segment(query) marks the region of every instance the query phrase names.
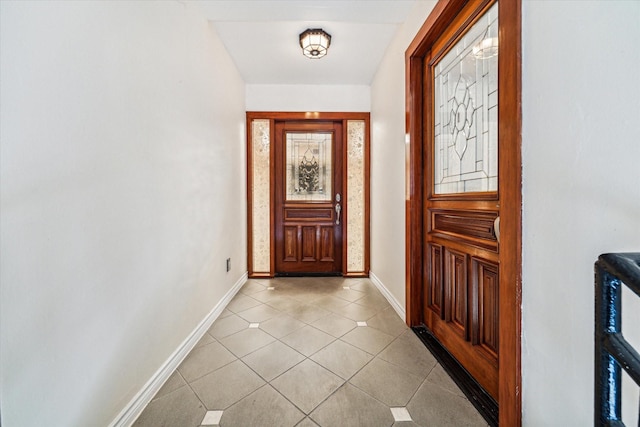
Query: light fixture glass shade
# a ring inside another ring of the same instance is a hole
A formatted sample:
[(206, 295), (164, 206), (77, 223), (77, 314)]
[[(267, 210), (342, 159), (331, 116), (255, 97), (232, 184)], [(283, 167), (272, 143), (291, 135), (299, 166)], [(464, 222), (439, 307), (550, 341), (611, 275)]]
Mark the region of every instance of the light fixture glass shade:
[(319, 59), (326, 55), (331, 41), (331, 36), (321, 29), (308, 29), (299, 35), (300, 45), (305, 56), (312, 59)]

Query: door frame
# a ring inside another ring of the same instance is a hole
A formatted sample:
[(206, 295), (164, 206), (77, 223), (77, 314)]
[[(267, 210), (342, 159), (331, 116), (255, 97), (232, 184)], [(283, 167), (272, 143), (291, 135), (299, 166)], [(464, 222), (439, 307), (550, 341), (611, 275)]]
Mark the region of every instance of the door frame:
[[(329, 122), (342, 121), (345, 147), (344, 152), (346, 158), (347, 122), (351, 120), (365, 121), (364, 148), (364, 272), (347, 272), (347, 261), (348, 227), (344, 225), (342, 239), (342, 277), (368, 277), (370, 269), (370, 113), (366, 112), (284, 112), (262, 111), (248, 111), (246, 115), (246, 167), (247, 233), (247, 257), (248, 277), (254, 278), (275, 276), (275, 179), (275, 149), (270, 149), (270, 270), (267, 274), (253, 271), (252, 212), (252, 187), (253, 181), (251, 139), (251, 124), (253, 120), (269, 120), (271, 130), (269, 135), (271, 148), (275, 147), (275, 123), (287, 121), (308, 122)], [(343, 192), (344, 207), (341, 216), (346, 219), (349, 207), (346, 202), (348, 198), (348, 185), (345, 177)], [(343, 177), (347, 176), (347, 162), (343, 161)]]
[[(499, 274), (500, 279), (499, 302), (499, 357), (498, 380), (499, 425), (519, 427), (521, 423), (521, 246), (521, 41), (521, 0), (499, 0), (499, 37), (500, 53), (498, 61), (499, 87), (499, 189), (501, 202)], [(468, 3), (477, 3), (478, 7), (488, 4), (490, 0), (440, 0), (436, 5), (405, 52), (406, 74), (406, 132), (410, 136), (407, 148), (406, 241), (406, 295), (407, 325), (416, 326), (423, 324), (423, 285), (424, 259), (423, 234), (426, 227), (423, 223), (424, 205), (424, 178), (431, 173), (431, 165), (426, 164), (424, 149), (425, 130), (423, 120), (426, 107), (424, 90), (429, 84), (424, 75), (425, 57), (431, 47)]]

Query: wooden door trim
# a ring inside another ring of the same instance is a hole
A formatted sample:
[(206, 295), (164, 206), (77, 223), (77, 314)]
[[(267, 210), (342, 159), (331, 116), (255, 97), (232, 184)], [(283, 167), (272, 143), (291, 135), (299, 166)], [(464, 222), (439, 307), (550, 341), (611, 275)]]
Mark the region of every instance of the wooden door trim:
[[(521, 0), (499, 0), (499, 38), (500, 52), (498, 69), (499, 75), (499, 118), (500, 169), (499, 188), (501, 195), (501, 231), (499, 275), (501, 279), (499, 295), (499, 395), (499, 425), (519, 427), (521, 423), (521, 248), (521, 76)], [(406, 68), (406, 131), (410, 136), (407, 158), (408, 175), (407, 180), (406, 221), (406, 294), (407, 324), (413, 326), (423, 323), (422, 312), (424, 302), (422, 277), (425, 265), (423, 260), (426, 252), (421, 239), (426, 228), (423, 223), (424, 177), (431, 173), (431, 166), (425, 162), (423, 146), (425, 129), (423, 123), (424, 102), (423, 89), (429, 83), (424, 74), (425, 56), (434, 43), (468, 2), (464, 0), (439, 0), (405, 53)], [(487, 2), (478, 0), (479, 5)], [(508, 145), (502, 141), (512, 141)]]
[[(270, 120), (270, 146), (275, 147), (275, 121), (323, 122), (342, 121), (344, 143), (346, 147), (347, 120), (361, 120), (365, 122), (365, 130), (364, 165), (365, 171), (364, 194), (365, 204), (364, 221), (365, 225), (364, 242), (365, 247), (364, 260), (364, 271), (347, 273), (347, 253), (348, 231), (345, 226), (343, 233), (342, 269), (344, 277), (368, 277), (370, 269), (370, 112), (293, 112), (271, 111), (247, 111), (246, 116), (246, 167), (247, 233), (247, 258), (248, 276), (252, 278), (275, 276), (275, 216), (273, 212), (275, 197), (275, 170), (273, 166), (275, 159), (275, 150), (270, 149), (270, 162), (272, 166), (270, 172), (270, 203), (271, 207), (270, 224), (270, 271), (266, 273), (254, 273), (253, 268), (252, 211), (252, 186), (253, 180), (252, 167), (251, 124), (253, 120), (260, 119)], [(343, 192), (343, 197), (347, 197), (346, 180)], [(346, 176), (346, 161), (343, 161), (343, 168)]]

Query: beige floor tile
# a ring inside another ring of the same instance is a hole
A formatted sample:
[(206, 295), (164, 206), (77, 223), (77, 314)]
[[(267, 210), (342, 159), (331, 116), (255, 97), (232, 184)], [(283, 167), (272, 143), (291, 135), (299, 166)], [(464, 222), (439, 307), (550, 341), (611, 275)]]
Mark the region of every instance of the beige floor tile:
[(446, 390), (463, 398), (465, 398), (464, 394), (461, 390), (455, 383), (451, 377), (445, 372), (443, 368), (440, 364), (436, 364), (436, 366), (432, 369), (427, 378), (427, 381), (437, 385)]
[(329, 315), (319, 319), (312, 323), (312, 326), (337, 338), (338, 338), (355, 328), (357, 325), (355, 321), (343, 317), (333, 313)]
[(226, 308), (231, 311), (235, 313), (246, 310), (250, 308), (261, 304), (261, 302), (255, 299), (241, 293), (238, 293), (227, 306)]
[(233, 314), (224, 318), (216, 320), (210, 328), (208, 332), (211, 336), (219, 340), (225, 337), (233, 334), (247, 328), (250, 323), (234, 314)]
[(437, 362), (432, 355), (420, 341), (411, 330), (407, 330), (404, 334), (399, 337), (390, 345), (381, 352), (379, 356), (381, 359), (401, 367), (424, 379), (429, 373), (436, 366)]
[(357, 304), (373, 308), (380, 310), (390, 307), (390, 304), (382, 294), (378, 293), (377, 294), (372, 292), (360, 299), (356, 301)]
[(435, 384), (425, 381), (418, 390), (407, 406), (407, 408), (414, 422), (421, 425), (434, 425), (444, 427), (457, 427), (461, 426), (476, 427), (485, 427), (488, 425), (468, 400), (451, 393)]
[(240, 292), (246, 295), (250, 295), (266, 290), (266, 286), (265, 286), (257, 281), (249, 279), (241, 289)]
[(178, 371), (174, 371), (174, 372), (167, 380), (162, 387), (156, 394), (153, 399), (157, 399), (164, 396), (169, 393), (170, 393), (187, 384), (183, 378)]
[(237, 313), (238, 316), (251, 323), (258, 323), (263, 322), (277, 316), (281, 314), (281, 312), (265, 304), (262, 304), (251, 308)]
[(178, 370), (185, 380), (189, 383), (223, 366), (236, 360), (237, 358), (223, 346), (219, 342), (214, 342), (205, 346), (196, 348), (189, 354), (178, 368)]
[(366, 306), (360, 305), (356, 302), (343, 307), (338, 310), (334, 310), (334, 312), (344, 317), (351, 319), (355, 321), (366, 321), (370, 318), (377, 314), (380, 310), (375, 308)]
[(335, 297), (343, 299), (350, 302), (355, 302), (366, 296), (366, 294), (362, 292), (356, 290), (350, 289), (344, 289), (340, 288), (332, 293), (331, 295)]
[(398, 336), (405, 332), (409, 329), (404, 320), (400, 318), (393, 308), (390, 307), (381, 311), (371, 318), (367, 320), (368, 326), (372, 327), (392, 336)]
[(295, 425), (306, 416), (269, 385), (265, 385), (244, 398), (226, 410), (224, 411), (221, 421), (221, 427), (236, 427), (234, 426), (251, 427), (265, 426), (274, 427), (291, 427)]
[(260, 328), (276, 338), (281, 338), (305, 326), (306, 324), (286, 314), (282, 314), (278, 316), (260, 323)]
[(303, 304), (291, 309), (286, 311), (286, 313), (295, 318), (303, 322), (307, 323), (311, 323), (321, 318), (331, 314), (331, 312), (320, 307), (312, 305), (307, 304)]
[(223, 345), (236, 356), (241, 358), (252, 352), (269, 344), (275, 340), (272, 336), (261, 330), (256, 328), (257, 329), (245, 329), (219, 341)]
[(288, 345), (306, 356), (310, 356), (326, 346), (336, 339), (328, 334), (310, 326), (305, 326), (286, 336), (281, 339), (282, 342)]
[(270, 306), (282, 312), (285, 312), (289, 310), (293, 310), (300, 306), (301, 302), (293, 298), (286, 296), (281, 295), (277, 295), (269, 299), (266, 303)]
[(319, 427), (318, 425), (309, 418), (308, 417), (304, 419), (300, 422), (300, 423), (295, 426), (297, 427)]
[(203, 418), (206, 410), (203, 404), (189, 387), (185, 385), (174, 391), (160, 398), (154, 400), (148, 405), (140, 416), (133, 425), (136, 427), (162, 427), (185, 426), (197, 426)]
[(215, 339), (210, 335), (209, 335), (207, 331), (198, 342), (194, 348), (202, 347), (202, 346), (215, 342)]
[(415, 393), (421, 384), (423, 379), (412, 374), (405, 370), (383, 360), (375, 358), (355, 375), (349, 382), (351, 384), (375, 398), (391, 407), (404, 407)]
[(342, 341), (337, 340), (327, 346), (312, 356), (311, 359), (338, 375), (344, 379), (349, 379), (371, 360), (373, 356), (368, 353)]
[(259, 376), (239, 360), (237, 360), (191, 383), (190, 386), (205, 405), (208, 410), (224, 410), (260, 387), (266, 383)]
[(323, 401), (343, 384), (344, 380), (329, 371), (311, 360), (307, 359), (291, 369), (271, 382), (272, 386), (305, 413), (308, 414), (318, 405)]
[(247, 365), (267, 381), (270, 381), (304, 360), (305, 356), (279, 341), (276, 341), (246, 356), (242, 359)]
[(388, 406), (383, 404), (355, 387), (347, 383), (317, 408), (310, 416), (311, 419), (321, 426), (360, 427), (389, 427), (394, 421), (390, 410)]
[(329, 295), (317, 299), (313, 301), (313, 305), (320, 307), (326, 310), (333, 311), (342, 309), (346, 306), (350, 304), (350, 302), (346, 300)]
[(373, 355), (377, 354), (384, 349), (387, 345), (393, 341), (394, 337), (370, 327), (358, 327), (341, 337), (340, 339), (361, 349)]

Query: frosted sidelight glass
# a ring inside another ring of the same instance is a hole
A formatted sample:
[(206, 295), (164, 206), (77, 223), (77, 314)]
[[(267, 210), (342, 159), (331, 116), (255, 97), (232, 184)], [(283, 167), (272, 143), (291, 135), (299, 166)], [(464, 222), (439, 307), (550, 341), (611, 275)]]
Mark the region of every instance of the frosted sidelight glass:
[(497, 191), (498, 181), (498, 8), (496, 3), (467, 31), (436, 64), (433, 70), (434, 80), (434, 194), (443, 194)]
[(348, 120), (347, 125), (347, 212), (346, 218), (347, 236), (347, 272), (364, 272), (365, 268), (364, 254), (365, 250), (365, 137), (365, 122), (361, 120)]
[(333, 153), (332, 133), (325, 132), (303, 133), (287, 132), (286, 137), (286, 201), (333, 201), (332, 191), (333, 167), (332, 163)]
[(251, 191), (252, 203), (252, 265), (254, 273), (270, 273), (270, 267), (270, 167), (270, 120), (253, 120), (251, 126), (251, 159), (252, 187)]

